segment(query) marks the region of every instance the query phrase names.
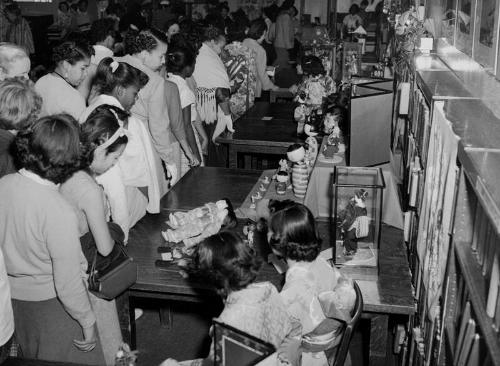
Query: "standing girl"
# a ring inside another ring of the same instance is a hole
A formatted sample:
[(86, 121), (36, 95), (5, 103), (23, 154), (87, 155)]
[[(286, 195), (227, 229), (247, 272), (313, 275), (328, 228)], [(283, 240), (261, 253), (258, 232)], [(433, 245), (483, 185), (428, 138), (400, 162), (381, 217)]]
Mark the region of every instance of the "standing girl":
[[(185, 79), (190, 77), (193, 73), (196, 61), (196, 56), (191, 50), (185, 47), (176, 47), (167, 54), (167, 61), (168, 79), (176, 84), (179, 90), (184, 124), (195, 130), (196, 146), (191, 146), (191, 151), (198, 151), (198, 156), (202, 156), (200, 141), (200, 136), (205, 142), (208, 138), (200, 120), (197, 118), (196, 101), (195, 95), (188, 85)], [(181, 154), (180, 171), (180, 176), (183, 176), (189, 169), (191, 165), (188, 158), (185, 154)]]
[[(108, 171), (116, 162), (125, 149), (128, 139), (123, 128), (119, 124), (117, 116), (124, 114), (120, 109), (109, 106), (100, 106), (93, 111), (86, 123), (81, 126), (80, 140), (85, 149), (82, 170), (77, 172), (60, 186), (60, 192), (73, 207), (77, 216), (82, 250), (90, 267), (97, 250), (101, 256), (109, 256), (116, 242), (123, 243), (123, 233), (119, 226), (113, 223), (106, 223), (109, 216), (103, 191), (96, 181), (95, 177)], [(114, 366), (114, 357), (122, 341), (119, 321), (115, 301), (108, 301), (100, 299), (90, 293), (90, 297), (97, 320), (97, 326), (106, 362), (106, 365)]]
[(144, 123), (134, 116), (128, 116), (128, 112), (134, 105), (138, 97), (138, 92), (148, 83), (148, 76), (138, 69), (124, 62), (117, 62), (110, 58), (104, 58), (99, 65), (94, 79), (93, 88), (98, 95), (83, 114), (79, 122), (84, 123), (88, 117), (97, 107), (105, 104), (117, 107), (121, 111), (125, 111), (128, 118), (122, 118), (123, 127), (127, 129), (129, 140), (124, 152), (118, 160), (118, 164), (97, 177), (98, 182), (103, 186), (109, 201), (114, 222), (120, 225), (127, 239), (129, 230), (146, 212), (159, 213), (160, 189), (160, 183), (163, 179), (162, 167), (157, 162), (151, 138)]
[(58, 186), (80, 168), (80, 148), (78, 128), (75, 120), (65, 114), (41, 118), (32, 127), (17, 134), (14, 144), (14, 151), (20, 161), (22, 168), (17, 174), (10, 174), (0, 179), (0, 230), (2, 234), (0, 241), (10, 282), (17, 340), (25, 358), (95, 365), (102, 365), (104, 360), (95, 325), (96, 318), (90, 303), (84, 279), (85, 262), (80, 245), (77, 219), (71, 206), (58, 191)]
[(90, 59), (94, 52), (88, 44), (80, 42), (67, 41), (62, 43), (54, 48), (52, 58), (55, 65), (54, 71), (42, 77), (36, 82), (35, 87), (36, 91), (42, 96), (43, 102), (41, 115), (44, 116), (62, 113), (67, 113), (77, 120), (86, 108), (86, 102), (83, 96), (76, 89), (86, 77), (87, 69), (90, 63)]

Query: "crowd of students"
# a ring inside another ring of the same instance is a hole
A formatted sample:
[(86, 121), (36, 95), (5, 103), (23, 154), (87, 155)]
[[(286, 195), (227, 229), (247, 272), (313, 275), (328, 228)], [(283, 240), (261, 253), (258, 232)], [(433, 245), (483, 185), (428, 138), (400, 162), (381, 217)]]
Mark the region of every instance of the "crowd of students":
[[(0, 43), (0, 216), (0, 364), (8, 356), (14, 340), (23, 357), (93, 365), (113, 365), (115, 354), (122, 340), (116, 302), (103, 300), (88, 291), (87, 282), (89, 264), (96, 252), (105, 257), (118, 245), (126, 245), (129, 231), (146, 213), (159, 213), (161, 198), (175, 182), (193, 166), (221, 163), (215, 138), (260, 97), (262, 90), (277, 88), (266, 74), (267, 54), (262, 44), (268, 39), (269, 24), (261, 18), (250, 21), (215, 17), (198, 22), (176, 19), (167, 23), (164, 30), (130, 24), (123, 33), (117, 32), (117, 19), (111, 16), (91, 22), (88, 32), (72, 32), (52, 48), (52, 70), (34, 82), (30, 80), (30, 49), (13, 43)], [(263, 217), (270, 225), (270, 241), (289, 266), (285, 287), (280, 295), (271, 283), (255, 283), (260, 262), (253, 250), (235, 233), (221, 232), (200, 244), (194, 257), (198, 270), (207, 274), (226, 301), (221, 320), (273, 344), (280, 350), (276, 358), (293, 363), (301, 358), (300, 337), (311, 332), (324, 320), (317, 294), (335, 289), (340, 274), (319, 256), (320, 242), (312, 215), (306, 207), (292, 202), (274, 203), (264, 209)], [(314, 360), (326, 365), (326, 358), (305, 351)], [(337, 337), (339, 332), (329, 330), (328, 336)], [(164, 364), (176, 364), (172, 359)]]

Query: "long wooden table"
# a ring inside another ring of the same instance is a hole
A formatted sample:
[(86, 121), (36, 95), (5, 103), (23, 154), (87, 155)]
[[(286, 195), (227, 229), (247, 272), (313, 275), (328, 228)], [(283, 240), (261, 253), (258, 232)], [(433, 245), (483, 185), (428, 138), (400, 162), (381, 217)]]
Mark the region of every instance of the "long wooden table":
[[(226, 197), (231, 200), (235, 208), (239, 207), (259, 177), (261, 172), (207, 167), (191, 169), (161, 201), (161, 214), (145, 216), (131, 231), (129, 237), (128, 252), (135, 260), (139, 266), (137, 283), (129, 290), (132, 348), (136, 345), (135, 333), (134, 306), (134, 298), (151, 298), (169, 301), (179, 301), (200, 302), (215, 301), (216, 295), (213, 288), (203, 283), (196, 283), (182, 277), (176, 265), (166, 269), (158, 269), (154, 262), (161, 257), (157, 252), (157, 247), (165, 243), (160, 231), (167, 229), (168, 214), (173, 210), (188, 210), (212, 201)], [(411, 289), (410, 275), (401, 230), (383, 224), (380, 249), (379, 276), (373, 280), (358, 280), (364, 299), (364, 316), (371, 318), (370, 347), (370, 365), (384, 365), (386, 361), (386, 349), (389, 316), (396, 314), (409, 316), (414, 313), (414, 301)], [(284, 278), (270, 265), (264, 265), (258, 279), (270, 281), (280, 289)], [(325, 246), (329, 245), (330, 230), (327, 222), (323, 221), (319, 223), (319, 230)]]
[(217, 143), (228, 145), (228, 168), (238, 168), (238, 153), (249, 154), (262, 154), (285, 155), (287, 150), (290, 145), (296, 142), (304, 142), (297, 135), (296, 131), (297, 126), (293, 119), (294, 109), (294, 103), (272, 104), (265, 102), (258, 102), (246, 113), (234, 123), (235, 133), (226, 132), (216, 139)]

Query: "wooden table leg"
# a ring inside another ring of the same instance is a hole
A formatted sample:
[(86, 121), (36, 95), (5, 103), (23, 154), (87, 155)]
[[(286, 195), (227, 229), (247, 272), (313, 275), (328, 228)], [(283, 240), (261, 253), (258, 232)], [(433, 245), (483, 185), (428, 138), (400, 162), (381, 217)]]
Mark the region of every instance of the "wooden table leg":
[(134, 350), (137, 348), (136, 337), (136, 328), (135, 313), (135, 309), (134, 298), (130, 295), (128, 299), (129, 305), (129, 314), (130, 334), (130, 345), (132, 350)]
[(386, 356), (387, 344), (388, 322), (389, 315), (384, 314), (376, 314), (371, 317), (370, 326), (370, 335), (369, 358), (369, 366), (375, 366), (379, 365), (382, 366), (387, 364)]
[(238, 164), (237, 157), (237, 150), (230, 144), (229, 143), (228, 150), (228, 167), (231, 168), (236, 169)]
[(171, 329), (173, 324), (173, 321), (172, 314), (170, 306), (162, 306), (159, 310), (160, 323), (162, 327), (169, 329)]

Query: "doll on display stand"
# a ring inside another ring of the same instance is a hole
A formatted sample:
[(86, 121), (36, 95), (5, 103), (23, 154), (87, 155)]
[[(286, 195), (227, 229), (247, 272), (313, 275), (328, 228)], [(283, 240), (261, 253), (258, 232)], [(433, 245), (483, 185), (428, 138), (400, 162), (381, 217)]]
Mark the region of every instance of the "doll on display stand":
[(367, 191), (363, 189), (357, 189), (352, 197), (349, 201), (344, 209), (339, 213), (338, 222), (341, 229), (341, 238), (345, 256), (352, 256), (357, 253), (358, 245), (358, 240), (368, 236), (369, 232), (369, 219), (365, 202), (368, 195)]
[(287, 156), (289, 160), (293, 163), (292, 168), (292, 184), (294, 195), (299, 198), (304, 198), (307, 189), (309, 178), (308, 167), (305, 160), (306, 154), (305, 148), (300, 144), (297, 143), (290, 146), (287, 151)]

